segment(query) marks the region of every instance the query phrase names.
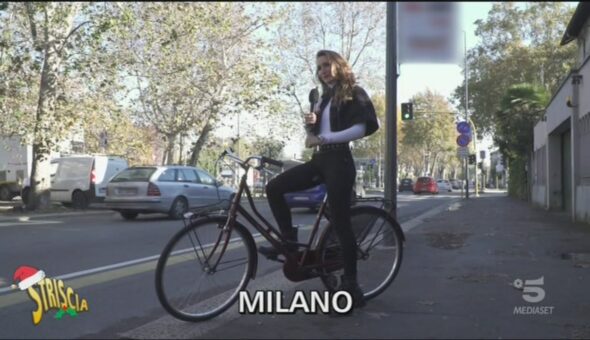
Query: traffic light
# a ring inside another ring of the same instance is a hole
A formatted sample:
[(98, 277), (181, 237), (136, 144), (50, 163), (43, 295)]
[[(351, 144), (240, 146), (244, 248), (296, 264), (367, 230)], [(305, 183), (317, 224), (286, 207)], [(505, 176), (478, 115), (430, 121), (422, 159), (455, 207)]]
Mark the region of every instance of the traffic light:
[(403, 121), (408, 120), (413, 120), (414, 116), (413, 107), (413, 103), (409, 102), (407, 103), (403, 103), (401, 104), (402, 112), (402, 119)]
[(478, 162), (478, 164), (477, 164), (479, 169), (483, 170), (483, 162)]
[(474, 154), (470, 154), (469, 157), (469, 164), (471, 165), (476, 163), (476, 155)]

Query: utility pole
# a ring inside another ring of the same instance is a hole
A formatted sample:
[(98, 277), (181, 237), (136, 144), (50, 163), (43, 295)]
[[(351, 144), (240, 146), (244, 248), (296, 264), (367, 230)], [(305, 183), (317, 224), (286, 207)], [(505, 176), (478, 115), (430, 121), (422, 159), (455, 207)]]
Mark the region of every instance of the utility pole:
[[(466, 32), (467, 31), (463, 30), (464, 36), (464, 57), (465, 79), (465, 121), (469, 123), (468, 102), (468, 70), (467, 57), (466, 36)], [(466, 199), (469, 199), (469, 162), (468, 158), (465, 158), (465, 171), (466, 193)]]
[(469, 123), (471, 124), (472, 128), (473, 141), (474, 145), (475, 155), (476, 153), (475, 172), (474, 176), (475, 182), (475, 193), (476, 197), (479, 197), (478, 181), (477, 170), (477, 155), (478, 151), (477, 144), (477, 136), (476, 127), (472, 120), (469, 117)]
[(397, 80), (398, 76), (397, 43), (397, 2), (387, 2), (386, 7), (387, 18), (386, 25), (387, 29), (386, 42), (386, 134), (387, 138), (386, 143), (385, 166), (385, 197), (391, 205), (386, 208), (391, 211), (394, 218), (397, 218), (397, 108)]

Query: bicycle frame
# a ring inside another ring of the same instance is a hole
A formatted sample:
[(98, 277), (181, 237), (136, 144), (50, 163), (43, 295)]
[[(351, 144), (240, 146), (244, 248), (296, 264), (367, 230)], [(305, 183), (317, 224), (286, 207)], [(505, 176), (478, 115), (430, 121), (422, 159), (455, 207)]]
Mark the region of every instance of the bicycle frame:
[[(277, 260), (285, 264), (284, 271), (288, 278), (294, 281), (298, 281), (313, 277), (310, 271), (317, 268), (331, 268), (339, 262), (325, 261), (318, 261), (314, 256), (313, 244), (317, 236), (322, 216), (326, 216), (325, 212), (327, 204), (327, 193), (324, 198), (318, 212), (307, 244), (301, 243), (294, 243), (303, 248), (303, 252), (291, 252), (283, 245), (289, 243), (278, 230), (260, 214), (255, 205), (249, 188), (247, 184), (247, 176), (250, 169), (263, 170), (263, 164), (257, 167), (250, 165), (250, 160), (257, 159), (263, 163), (270, 161), (263, 157), (250, 157), (243, 161), (231, 153), (225, 151), (220, 158), (226, 156), (230, 158), (241, 166), (245, 171), (240, 180), (237, 193), (234, 196), (229, 208), (227, 219), (222, 229), (226, 236), (218, 260), (222, 257), (227, 247), (231, 233), (233, 227), (237, 221), (238, 214), (243, 216), (279, 253), (285, 256), (285, 260)], [(245, 193), (254, 214), (258, 220), (242, 207), (241, 202), (241, 197)], [(214, 254), (223, 238), (221, 233), (214, 246), (211, 256)], [(383, 199), (360, 199), (356, 201), (381, 201), (382, 207), (385, 203)], [(313, 259), (309, 263), (305, 262), (310, 258)], [(217, 263), (211, 267), (216, 267)]]
[[(245, 171), (244, 175), (241, 177), (240, 184), (231, 204), (229, 210), (227, 222), (224, 226), (224, 231), (230, 231), (237, 219), (238, 214), (242, 215), (252, 226), (282, 254), (289, 260), (293, 261), (297, 261), (297, 253), (290, 253), (283, 244), (287, 242), (283, 235), (260, 214), (255, 205), (249, 188), (247, 184), (247, 174), (251, 167), (247, 164), (249, 159), (244, 162), (239, 161), (239, 163)], [(313, 243), (319, 229), (321, 218), (324, 214), (327, 200), (327, 194), (320, 206), (309, 240), (307, 244), (297, 243), (297, 245), (304, 248), (303, 254), (297, 263), (299, 268), (302, 268), (309, 255)], [(240, 203), (244, 191), (254, 214), (263, 223), (261, 223), (244, 208)], [(231, 156), (237, 163), (239, 159)], [(276, 236), (272, 236), (273, 232)]]

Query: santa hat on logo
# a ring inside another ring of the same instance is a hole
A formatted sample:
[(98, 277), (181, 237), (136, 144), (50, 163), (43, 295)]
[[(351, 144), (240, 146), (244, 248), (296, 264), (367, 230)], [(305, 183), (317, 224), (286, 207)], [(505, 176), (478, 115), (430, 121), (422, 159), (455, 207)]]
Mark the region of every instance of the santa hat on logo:
[[(44, 271), (36, 269), (36, 268), (28, 266), (19, 266), (15, 272), (12, 280), (16, 283), (18, 282), (18, 288), (21, 290), (26, 290), (30, 287), (44, 279), (45, 275)], [(16, 288), (16, 285), (12, 285), (13, 288)]]

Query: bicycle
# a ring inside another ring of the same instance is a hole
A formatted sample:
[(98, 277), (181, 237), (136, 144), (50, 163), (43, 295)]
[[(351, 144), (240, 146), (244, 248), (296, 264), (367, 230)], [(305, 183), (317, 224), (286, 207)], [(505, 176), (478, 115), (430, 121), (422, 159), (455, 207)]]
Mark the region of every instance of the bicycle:
[[(265, 165), (283, 166), (282, 162), (262, 156), (252, 156), (243, 161), (226, 149), (217, 161), (226, 157), (239, 164), (244, 171), (237, 191), (226, 214), (186, 215), (190, 222), (174, 235), (165, 247), (158, 261), (156, 271), (156, 290), (161, 305), (174, 317), (187, 321), (204, 321), (222, 313), (235, 303), (241, 291), (245, 289), (250, 280), (256, 277), (258, 258), (256, 243), (252, 234), (237, 218), (239, 214), (258, 231), (260, 235), (274, 246), (284, 258), (270, 258), (283, 263), (283, 272), (287, 279), (297, 282), (319, 277), (330, 293), (337, 291), (343, 269), (338, 241), (329, 220), (326, 196), (319, 209), (307, 243), (293, 243), (285, 239), (256, 209), (246, 180), (249, 170), (269, 171)], [(358, 246), (358, 280), (367, 300), (378, 296), (392, 283), (400, 268), (405, 237), (397, 221), (385, 209), (368, 205), (362, 206), (357, 205), (351, 208), (351, 219)], [(240, 203), (244, 191), (257, 221)], [(328, 223), (315, 243), (322, 217), (328, 219)], [(303, 249), (296, 252), (289, 252), (286, 246), (295, 244)], [(381, 199), (365, 199), (366, 202), (385, 201)], [(211, 283), (214, 287), (204, 287), (203, 283)]]

